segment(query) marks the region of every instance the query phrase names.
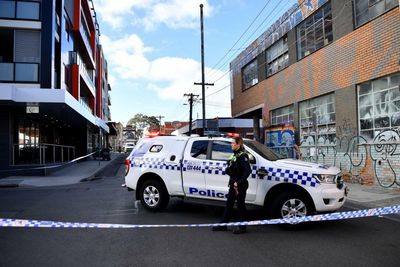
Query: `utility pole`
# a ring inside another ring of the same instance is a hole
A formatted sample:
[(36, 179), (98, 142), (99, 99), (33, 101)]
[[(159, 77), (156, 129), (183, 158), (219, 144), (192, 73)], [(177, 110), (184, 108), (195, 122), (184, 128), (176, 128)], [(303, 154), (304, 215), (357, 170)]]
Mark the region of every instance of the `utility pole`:
[(195, 101), (194, 97), (195, 98), (196, 98), (200, 95), (196, 95), (192, 93), (188, 94), (184, 94), (184, 96), (188, 96), (188, 101), (190, 106), (189, 119), (189, 136), (191, 136), (192, 130), (192, 115), (193, 101)]
[(203, 130), (203, 136), (205, 131), (206, 118), (205, 120), (206, 115), (205, 108), (205, 85), (213, 86), (214, 85), (213, 83), (211, 84), (205, 83), (204, 64), (204, 36), (203, 17), (203, 4), (200, 4), (200, 12), (201, 32), (201, 58), (202, 78), (202, 82), (200, 83), (193, 83), (196, 85), (202, 85), (202, 112), (203, 118), (202, 122)]
[(161, 119), (165, 117), (160, 115), (158, 116), (154, 116), (157, 118), (159, 118), (159, 134), (161, 131)]

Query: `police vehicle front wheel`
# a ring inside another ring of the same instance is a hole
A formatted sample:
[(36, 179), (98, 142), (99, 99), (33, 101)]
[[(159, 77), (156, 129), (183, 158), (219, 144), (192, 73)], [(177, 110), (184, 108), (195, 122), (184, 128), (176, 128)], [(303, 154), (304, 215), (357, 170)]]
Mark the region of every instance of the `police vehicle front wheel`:
[(295, 192), (285, 192), (278, 196), (275, 200), (272, 206), (272, 214), (274, 218), (286, 219), (291, 218), (299, 218), (304, 217), (310, 214), (312, 209), (311, 205), (309, 201), (306, 197), (299, 193)]
[(169, 196), (167, 191), (164, 186), (159, 181), (155, 180), (151, 180), (144, 182), (140, 190), (140, 199), (142, 204), (147, 210), (154, 211), (159, 211), (163, 209), (167, 206), (169, 200)]

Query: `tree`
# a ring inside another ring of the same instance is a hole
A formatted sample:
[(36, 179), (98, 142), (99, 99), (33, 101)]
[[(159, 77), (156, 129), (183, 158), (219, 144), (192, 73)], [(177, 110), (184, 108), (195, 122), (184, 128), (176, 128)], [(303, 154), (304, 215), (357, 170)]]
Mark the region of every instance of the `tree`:
[(132, 118), (128, 121), (127, 125), (131, 125), (134, 130), (135, 133), (137, 138), (139, 138), (143, 136), (143, 132), (145, 128), (148, 128), (149, 133), (150, 132), (154, 132), (159, 131), (160, 127), (160, 121), (154, 116), (149, 116), (141, 114), (135, 114), (133, 118)]

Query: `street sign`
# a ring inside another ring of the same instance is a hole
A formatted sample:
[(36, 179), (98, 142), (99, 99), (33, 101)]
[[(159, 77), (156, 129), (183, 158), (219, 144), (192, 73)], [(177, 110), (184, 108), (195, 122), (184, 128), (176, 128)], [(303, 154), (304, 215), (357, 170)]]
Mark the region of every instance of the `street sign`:
[(26, 105), (26, 113), (39, 113), (39, 103), (35, 102), (27, 102)]

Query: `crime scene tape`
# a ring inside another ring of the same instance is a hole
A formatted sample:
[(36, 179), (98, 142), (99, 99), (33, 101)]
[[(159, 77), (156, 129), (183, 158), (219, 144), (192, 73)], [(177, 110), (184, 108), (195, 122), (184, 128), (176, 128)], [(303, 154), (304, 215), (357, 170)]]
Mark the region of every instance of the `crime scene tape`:
[(91, 156), (96, 153), (98, 153), (98, 151), (96, 151), (86, 155), (76, 158), (70, 161), (55, 165), (48, 166), (44, 166), (29, 168), (14, 169), (0, 170), (0, 172), (19, 171), (34, 170), (49, 169), (56, 168), (70, 164), (78, 161), (87, 157)]
[(191, 227), (202, 227), (225, 226), (238, 226), (247, 225), (251, 226), (262, 225), (287, 224), (295, 224), (303, 222), (311, 222), (324, 221), (341, 220), (357, 218), (369, 217), (387, 215), (400, 213), (400, 205), (393, 206), (383, 207), (377, 208), (331, 213), (309, 216), (298, 218), (273, 219), (269, 220), (261, 220), (242, 222), (195, 224), (161, 224), (157, 225), (153, 224), (138, 225), (132, 224), (117, 224), (95, 223), (80, 223), (66, 222), (48, 221), (32, 220), (18, 219), (0, 218), (0, 227), (10, 227), (33, 228), (161, 228), (184, 227), (188, 228)]

